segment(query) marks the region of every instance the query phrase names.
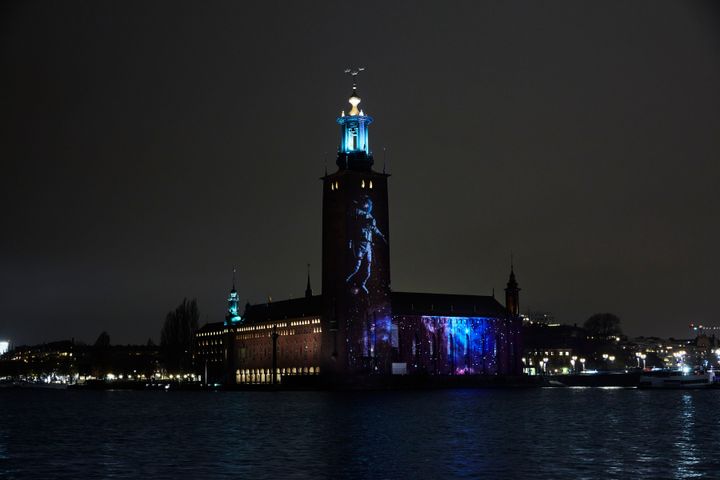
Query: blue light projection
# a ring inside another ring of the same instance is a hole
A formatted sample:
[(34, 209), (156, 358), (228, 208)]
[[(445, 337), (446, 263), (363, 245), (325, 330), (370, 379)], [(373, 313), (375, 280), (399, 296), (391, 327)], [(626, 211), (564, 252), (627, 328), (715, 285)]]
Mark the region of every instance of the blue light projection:
[(413, 357), (419, 360), (422, 355), (427, 359), (442, 358), (446, 370), (456, 375), (493, 373), (496, 367), (497, 347), (497, 340), (494, 327), (495, 319), (479, 317), (428, 316), (422, 316), (422, 325), (425, 331), (423, 335), (416, 334), (411, 345)]
[(372, 121), (372, 117), (365, 115), (357, 115), (355, 116), (342, 116), (337, 118), (337, 122), (341, 127), (341, 137), (340, 152), (348, 154), (359, 152), (363, 152), (369, 155), (370, 153), (369, 143), (368, 126)]
[(227, 318), (229, 324), (240, 322), (242, 319), (239, 314), (238, 306), (239, 304), (239, 296), (237, 291), (233, 288), (230, 293), (228, 297), (228, 311)]
[[(357, 227), (354, 238), (349, 239), (348, 246), (356, 260), (356, 264), (354, 269), (346, 279), (346, 283), (350, 283), (354, 278), (361, 277), (359, 285), (362, 290), (369, 294), (367, 283), (371, 275), (373, 256), (374, 237), (377, 236), (387, 243), (386, 239), (382, 232), (378, 229), (375, 218), (372, 213), (373, 203), (371, 199), (367, 196), (363, 196), (361, 200), (354, 202), (355, 208), (350, 212), (355, 220), (349, 223)], [(365, 274), (359, 273), (364, 262), (365, 266)]]

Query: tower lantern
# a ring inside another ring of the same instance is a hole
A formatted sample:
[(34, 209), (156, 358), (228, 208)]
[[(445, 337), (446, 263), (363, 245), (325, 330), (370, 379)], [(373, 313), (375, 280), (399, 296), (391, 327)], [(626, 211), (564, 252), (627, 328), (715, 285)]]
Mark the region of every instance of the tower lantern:
[(239, 304), (239, 296), (235, 286), (235, 269), (233, 269), (233, 277), (232, 288), (227, 299), (228, 303), (228, 308), (226, 316), (226, 325), (232, 325), (242, 321), (242, 318), (240, 317), (238, 308)]
[(358, 74), (363, 71), (363, 66), (356, 69), (346, 69), (345, 72), (353, 77), (352, 93), (348, 100), (351, 106), (347, 116), (343, 110), (337, 120), (341, 128), (340, 143), (338, 150), (337, 164), (340, 169), (370, 170), (373, 163), (373, 159), (369, 144), (369, 126), (373, 119), (357, 107), (362, 101), (358, 93), (356, 79)]

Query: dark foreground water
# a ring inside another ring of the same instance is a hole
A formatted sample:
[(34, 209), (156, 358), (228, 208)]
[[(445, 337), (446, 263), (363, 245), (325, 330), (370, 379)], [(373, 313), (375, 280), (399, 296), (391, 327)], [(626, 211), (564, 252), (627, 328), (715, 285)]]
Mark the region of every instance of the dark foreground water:
[(377, 393), (273, 392), (146, 392), (0, 391), (0, 478), (248, 478), (435, 478), (558, 478), (720, 478), (720, 424), (719, 420), (720, 391), (645, 391), (618, 389), (540, 389), (532, 390), (462, 390)]

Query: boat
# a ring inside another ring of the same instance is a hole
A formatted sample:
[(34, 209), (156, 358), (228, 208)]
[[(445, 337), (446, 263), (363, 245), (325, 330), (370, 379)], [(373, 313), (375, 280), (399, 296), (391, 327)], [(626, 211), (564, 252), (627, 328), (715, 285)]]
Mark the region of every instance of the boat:
[(715, 371), (697, 371), (693, 372), (687, 370), (665, 370), (653, 372), (641, 375), (638, 388), (667, 389), (695, 389), (708, 388), (713, 386), (715, 382)]

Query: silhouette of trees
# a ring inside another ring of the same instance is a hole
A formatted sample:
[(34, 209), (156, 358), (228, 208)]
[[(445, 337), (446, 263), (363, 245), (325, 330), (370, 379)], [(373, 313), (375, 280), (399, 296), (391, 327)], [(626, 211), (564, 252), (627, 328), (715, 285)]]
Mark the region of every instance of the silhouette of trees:
[(192, 354), (193, 336), (198, 327), (199, 312), (196, 299), (189, 301), (185, 298), (182, 302), (174, 311), (170, 311), (167, 315), (161, 331), (160, 344), (166, 369), (171, 372), (188, 371), (192, 368)]
[(584, 324), (584, 327), (590, 335), (600, 339), (606, 339), (613, 336), (618, 336), (622, 335), (622, 331), (620, 327), (620, 318), (611, 313), (596, 313), (586, 320)]
[(107, 349), (110, 345), (110, 339), (109, 334), (105, 331), (103, 331), (98, 337), (94, 345), (96, 348), (101, 349)]
[(99, 335), (92, 348), (91, 356), (92, 374), (97, 377), (104, 377), (108, 372), (110, 361), (110, 336), (105, 330)]

